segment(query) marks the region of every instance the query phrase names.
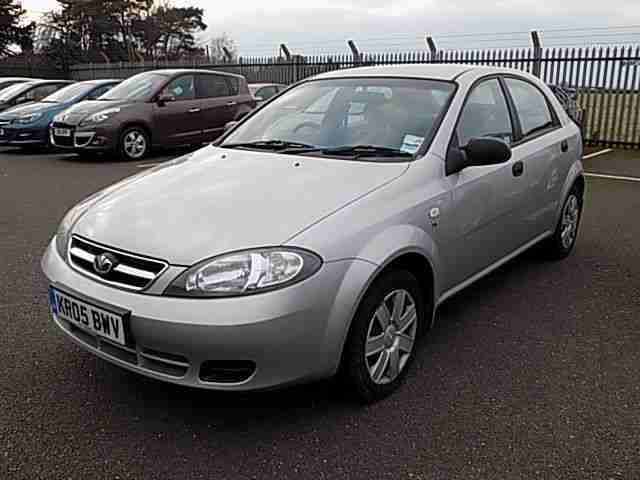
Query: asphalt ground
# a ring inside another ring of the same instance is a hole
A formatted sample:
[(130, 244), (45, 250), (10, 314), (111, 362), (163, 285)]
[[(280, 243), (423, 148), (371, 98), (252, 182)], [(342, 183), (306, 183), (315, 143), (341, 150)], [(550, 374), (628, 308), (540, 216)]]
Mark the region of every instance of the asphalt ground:
[[(0, 479), (477, 479), (638, 479), (640, 474), (640, 182), (589, 176), (581, 233), (573, 256), (559, 263), (539, 261), (532, 253), (523, 255), (445, 303), (438, 312), (438, 323), (421, 349), (406, 384), (398, 393), (375, 405), (364, 407), (354, 403), (329, 381), (269, 392), (245, 394), (224, 394), (169, 385), (122, 370), (79, 349), (59, 333), (50, 320), (46, 299), (47, 284), (38, 266), (42, 253), (66, 210), (88, 194), (167, 157), (157, 157), (141, 164), (82, 160), (66, 155), (28, 154), (4, 148), (0, 154)], [(588, 171), (624, 176), (639, 173), (640, 152), (615, 152), (584, 161)]]

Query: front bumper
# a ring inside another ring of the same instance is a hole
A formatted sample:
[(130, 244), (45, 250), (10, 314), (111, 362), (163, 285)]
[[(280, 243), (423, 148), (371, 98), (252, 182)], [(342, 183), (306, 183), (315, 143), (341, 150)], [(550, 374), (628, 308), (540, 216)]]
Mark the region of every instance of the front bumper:
[[(114, 133), (114, 128), (109, 128), (105, 125), (86, 127), (57, 123), (53, 123), (49, 129), (49, 135), (51, 144), (58, 148), (79, 151), (89, 150), (98, 151), (110, 151), (115, 150), (117, 144)], [(55, 128), (67, 129), (70, 130), (70, 136), (61, 136), (55, 135)]]
[[(361, 291), (376, 268), (373, 264), (358, 260), (348, 260), (325, 263), (319, 272), (305, 281), (281, 290), (245, 297), (218, 299), (171, 298), (149, 293), (143, 294), (124, 291), (91, 280), (69, 267), (55, 251), (55, 237), (42, 259), (43, 272), (54, 286), (72, 291), (86, 301), (131, 310), (129, 326), (135, 345), (125, 348), (76, 330), (62, 320), (55, 320), (56, 325), (76, 343), (98, 356), (127, 369), (164, 381), (196, 387), (224, 390), (256, 390), (332, 376), (337, 370), (345, 337)], [(203, 379), (203, 370), (213, 363), (251, 362), (256, 368), (249, 377), (239, 382), (210, 381)], [(164, 275), (175, 275), (175, 268), (170, 268)], [(160, 277), (156, 282), (164, 283), (172, 280)]]
[(18, 146), (41, 145), (45, 145), (48, 143), (47, 128), (29, 127), (23, 127), (17, 128), (13, 126), (8, 127), (0, 127), (2, 131), (0, 135), (0, 145)]

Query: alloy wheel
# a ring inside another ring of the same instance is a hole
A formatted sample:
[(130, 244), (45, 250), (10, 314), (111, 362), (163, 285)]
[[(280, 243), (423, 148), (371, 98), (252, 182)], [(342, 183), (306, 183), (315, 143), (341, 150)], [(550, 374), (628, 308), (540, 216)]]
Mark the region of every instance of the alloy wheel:
[(567, 200), (563, 213), (561, 227), (561, 238), (563, 247), (568, 250), (573, 244), (576, 238), (579, 218), (580, 208), (579, 201), (575, 194), (571, 194)]
[(387, 295), (378, 307), (370, 321), (366, 339), (365, 352), (365, 361), (372, 381), (377, 384), (386, 384), (395, 380), (407, 364), (414, 346), (417, 328), (417, 314), (415, 301), (409, 292), (405, 290), (395, 290)]
[(141, 132), (137, 130), (133, 130), (128, 132), (125, 136), (123, 141), (123, 145), (124, 151), (129, 158), (136, 159), (141, 158), (146, 153), (147, 147), (147, 141), (145, 135)]

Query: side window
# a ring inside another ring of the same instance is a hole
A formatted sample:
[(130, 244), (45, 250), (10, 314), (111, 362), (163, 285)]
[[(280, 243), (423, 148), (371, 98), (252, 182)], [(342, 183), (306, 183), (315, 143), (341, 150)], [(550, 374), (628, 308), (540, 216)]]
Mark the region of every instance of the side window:
[(507, 104), (498, 79), (490, 79), (476, 86), (467, 99), (461, 115), (457, 130), (459, 145), (464, 147), (473, 137), (492, 137), (504, 140), (507, 144), (511, 144), (513, 140), (513, 130)]
[(195, 98), (195, 94), (194, 75), (183, 75), (172, 80), (163, 90), (162, 94), (172, 96), (177, 101), (191, 100)]
[(269, 86), (259, 89), (256, 93), (256, 97), (259, 97), (263, 99), (263, 100), (267, 100), (276, 94), (276, 88), (273, 86)]
[(99, 87), (94, 90), (87, 96), (87, 100), (94, 100), (98, 98), (114, 87), (116, 85), (104, 85)]
[(211, 98), (228, 96), (230, 95), (229, 86), (224, 76), (218, 75), (203, 75), (198, 75), (198, 98)]
[(61, 88), (66, 85), (53, 84), (48, 85), (43, 85), (32, 89), (26, 92), (17, 99), (17, 103), (21, 103), (29, 101), (38, 101), (53, 93)]
[(240, 88), (240, 79), (235, 77), (227, 77), (227, 81), (229, 86), (230, 91), (230, 95), (234, 95), (232, 96), (238, 95)]
[(526, 136), (540, 130), (554, 125), (554, 119), (551, 113), (546, 97), (538, 88), (527, 82), (511, 78), (507, 78), (506, 83), (515, 105), (522, 129), (523, 136)]

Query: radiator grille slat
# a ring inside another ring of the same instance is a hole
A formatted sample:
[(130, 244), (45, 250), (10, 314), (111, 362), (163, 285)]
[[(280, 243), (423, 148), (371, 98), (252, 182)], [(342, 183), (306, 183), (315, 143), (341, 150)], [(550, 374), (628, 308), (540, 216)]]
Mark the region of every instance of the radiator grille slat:
[[(161, 260), (140, 256), (102, 245), (74, 235), (69, 246), (68, 255), (70, 263), (75, 269), (100, 281), (121, 288), (139, 291), (148, 288), (168, 267), (168, 263)], [(100, 272), (95, 268), (96, 258), (106, 253), (111, 260), (115, 260), (111, 269), (106, 272)]]

